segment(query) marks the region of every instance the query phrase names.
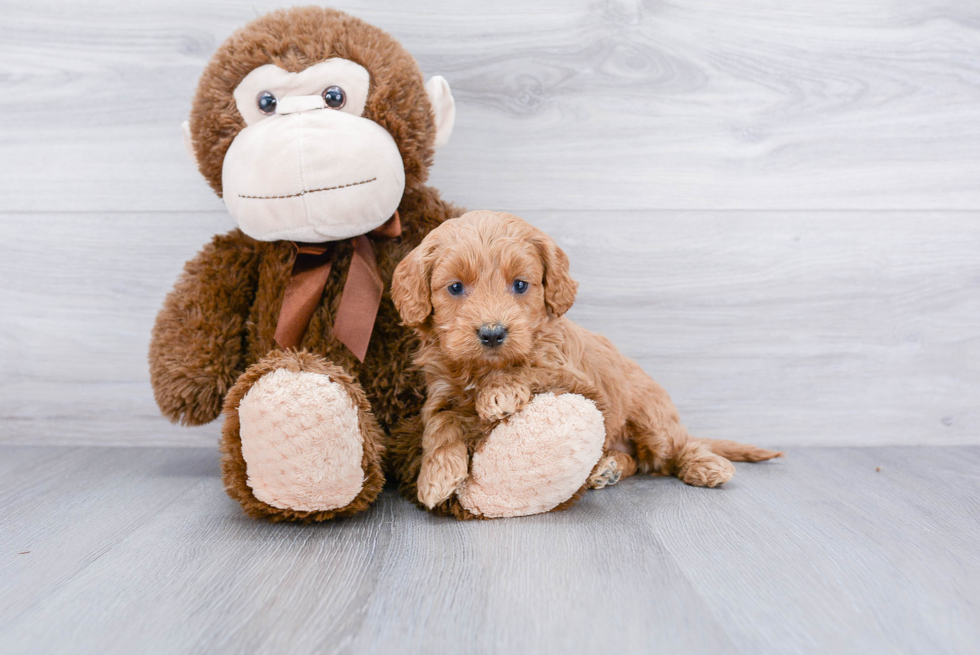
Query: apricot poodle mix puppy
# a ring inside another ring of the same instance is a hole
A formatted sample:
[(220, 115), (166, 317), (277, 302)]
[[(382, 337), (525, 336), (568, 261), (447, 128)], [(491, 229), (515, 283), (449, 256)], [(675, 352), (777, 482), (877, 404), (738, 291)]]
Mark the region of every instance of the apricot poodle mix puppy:
[(478, 435), (473, 411), (483, 422), (503, 419), (522, 410), (551, 381), (561, 380), (561, 386), (594, 399), (604, 418), (605, 448), (587, 483), (597, 489), (639, 472), (673, 475), (694, 486), (716, 487), (728, 481), (736, 471), (730, 461), (763, 461), (782, 454), (730, 441), (699, 439), (689, 435), (667, 393), (634, 362), (621, 355), (608, 339), (586, 330), (562, 316), (574, 302), (577, 285), (569, 276), (567, 255), (545, 234), (514, 215), (477, 210), (442, 224), (427, 235), (418, 248), (399, 265), (393, 280), (392, 297), (405, 323), (416, 328), (423, 342), (416, 359), (428, 377), (428, 399), (423, 412), (422, 461), (417, 483), (419, 501), (430, 508), (450, 497), (467, 476), (468, 440)]

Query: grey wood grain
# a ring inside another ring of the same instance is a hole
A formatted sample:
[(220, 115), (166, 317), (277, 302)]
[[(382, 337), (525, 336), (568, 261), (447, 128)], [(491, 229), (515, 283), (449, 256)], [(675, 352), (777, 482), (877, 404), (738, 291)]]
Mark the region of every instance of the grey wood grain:
[(173, 427), (161, 419), (149, 388), (147, 354), (150, 330), (163, 299), (184, 265), (214, 235), (234, 227), (227, 214), (158, 215), (154, 221), (138, 215), (76, 213), (59, 215), (35, 214), (0, 216), (0, 237), (7, 246), (0, 262), (0, 313), (4, 318), (0, 325), (0, 392), (11, 394), (0, 414), (0, 441), (18, 440), (28, 444), (51, 439), (62, 442), (139, 443), (146, 436), (168, 445), (216, 444), (218, 425), (190, 429)]
[[(980, 209), (980, 6), (970, 0), (911, 0), (748, 2), (551, 1), (536, 3), (502, 0), (490, 10), (469, 3), (356, 0), (338, 5), (390, 31), (415, 54), (426, 74), (445, 74), (455, 90), (459, 108), (455, 139), (439, 156), (432, 180), (451, 197), (470, 207), (505, 206), (518, 209), (758, 209)], [(88, 2), (5, 0), (0, 28), (0, 75), (18, 107), (0, 123), (0, 194), (8, 211), (195, 211), (221, 208), (183, 153), (178, 127), (187, 115), (196, 80), (214, 49), (233, 29), (279, 3), (216, 1)]]
[(275, 525), (247, 520), (221, 489), (215, 453), (198, 449), (24, 448), (0, 447), (0, 461), (20, 461), (19, 476), (0, 478), (0, 580), (4, 609), (0, 623), (0, 650), (6, 653), (250, 652), (495, 653), (641, 652), (730, 653), (970, 653), (980, 634), (975, 618), (980, 604), (980, 506), (980, 451), (977, 447), (797, 448), (786, 459), (759, 465), (739, 464), (736, 478), (720, 490), (694, 489), (670, 478), (639, 476), (600, 492), (592, 492), (566, 513), (471, 524), (431, 517), (386, 491), (372, 510), (351, 520), (314, 526)]
[(970, 652), (980, 632), (976, 621), (959, 622), (956, 617), (975, 616), (979, 605), (971, 587), (980, 573), (980, 557), (970, 536), (977, 527), (978, 451), (969, 450), (920, 449), (801, 450), (792, 452), (785, 465), (801, 474), (789, 477), (784, 468), (740, 468), (733, 484), (724, 489), (720, 499), (685, 493), (665, 493), (653, 485), (634, 484), (617, 490), (628, 497), (629, 506), (646, 517), (710, 605), (713, 615), (748, 652)]
[[(410, 7), (387, 1), (346, 3), (345, 8), (389, 30), (416, 54), (425, 72), (448, 75), (460, 102), (456, 138), (438, 158), (432, 180), (449, 198), (467, 205), (516, 211), (549, 230), (569, 251), (583, 291), (572, 316), (609, 336), (671, 391), (690, 427), (699, 434), (787, 445), (811, 443), (978, 443), (980, 358), (980, 274), (976, 266), (980, 117), (980, 7), (964, 0), (829, 2), (740, 3), (500, 2), (491, 13), (471, 5), (431, 1)], [(156, 310), (184, 260), (231, 222), (183, 153), (176, 125), (186, 116), (197, 75), (219, 42), (241, 23), (275, 5), (222, 2), (68, 2), (4, 0), (0, 28), (0, 77), (19, 105), (0, 124), (0, 244), (0, 441), (22, 443), (129, 443), (213, 446), (217, 425), (185, 431), (160, 421), (146, 378), (146, 341)], [(745, 211), (674, 211), (681, 206)], [(908, 208), (971, 210), (946, 214)], [(763, 211), (794, 206), (811, 212)], [(844, 207), (877, 211), (827, 212)]]
[[(691, 431), (704, 436), (734, 438), (768, 445), (977, 443), (980, 413), (980, 222), (975, 213), (681, 212), (524, 212), (526, 218), (553, 234), (569, 255), (581, 291), (570, 317), (607, 336), (670, 391)], [(133, 214), (6, 214), (0, 222), (0, 242), (12, 245), (0, 261), (0, 370), (0, 441), (20, 443), (187, 444), (214, 447), (218, 425), (191, 430), (169, 426), (159, 415), (148, 382), (146, 350), (153, 319), (182, 265), (213, 234), (231, 227), (226, 214), (158, 214), (153, 222)], [(98, 235), (112, 233), (112, 248)]]
[(144, 449), (64, 448), (32, 448), (5, 448), (0, 455), (5, 462), (17, 462), (16, 467), (4, 472), (0, 489), (0, 532), (5, 551), (0, 563), (0, 632), (15, 624), (17, 619), (32, 603), (79, 573), (172, 502), (201, 476), (203, 462), (208, 473), (213, 473), (213, 458), (199, 456), (204, 451), (188, 450), (157, 451)]

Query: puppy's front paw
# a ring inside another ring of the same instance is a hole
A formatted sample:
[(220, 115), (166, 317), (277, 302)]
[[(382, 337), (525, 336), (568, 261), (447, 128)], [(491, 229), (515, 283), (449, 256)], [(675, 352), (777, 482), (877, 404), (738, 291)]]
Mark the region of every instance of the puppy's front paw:
[(424, 458), (417, 483), (418, 500), (430, 509), (448, 499), (468, 476), (468, 466), (466, 448), (461, 444), (456, 447), (447, 447), (432, 453)]
[(532, 394), (529, 388), (523, 385), (502, 385), (485, 388), (478, 396), (476, 403), (476, 410), (481, 419), (490, 421), (503, 419), (521, 410), (530, 402)]

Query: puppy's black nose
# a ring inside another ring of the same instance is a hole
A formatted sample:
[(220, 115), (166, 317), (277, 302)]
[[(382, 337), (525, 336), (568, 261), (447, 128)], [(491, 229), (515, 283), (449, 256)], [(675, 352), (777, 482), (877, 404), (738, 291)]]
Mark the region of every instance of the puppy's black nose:
[(478, 336), (483, 345), (492, 348), (499, 346), (505, 341), (507, 334), (507, 329), (503, 325), (497, 324), (495, 325), (484, 325), (477, 330)]

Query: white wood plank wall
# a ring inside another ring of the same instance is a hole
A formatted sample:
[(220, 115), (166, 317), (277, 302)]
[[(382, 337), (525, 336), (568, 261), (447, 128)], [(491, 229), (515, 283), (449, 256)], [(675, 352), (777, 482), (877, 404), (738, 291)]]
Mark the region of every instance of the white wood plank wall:
[[(576, 0), (475, 2), (366, 0), (335, 5), (390, 31), (414, 53), (426, 73), (447, 76), (458, 102), (454, 139), (438, 156), (431, 180), (448, 198), (469, 207), (517, 212), (552, 233), (569, 252), (582, 289), (572, 317), (609, 336), (669, 389), (694, 433), (774, 444), (980, 444), (980, 4), (974, 0), (759, 0), (643, 2)], [(147, 380), (146, 349), (152, 318), (184, 261), (231, 220), (183, 153), (180, 134), (198, 76), (214, 49), (234, 28), (276, 4), (216, 1), (2, 0), (0, 9), (0, 442), (214, 445), (218, 425), (193, 430), (171, 427), (158, 415)]]

